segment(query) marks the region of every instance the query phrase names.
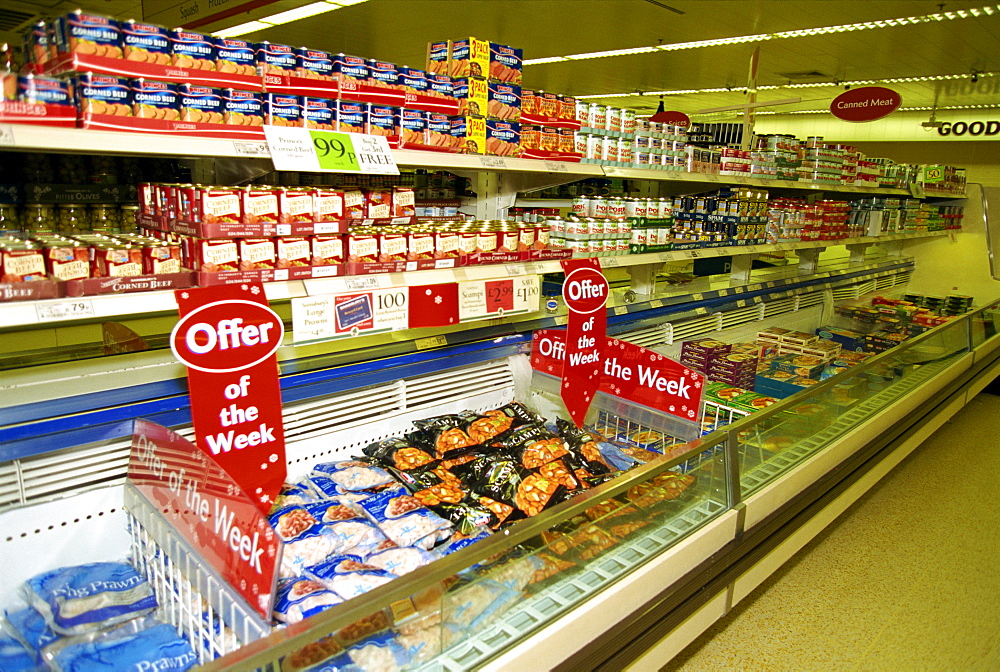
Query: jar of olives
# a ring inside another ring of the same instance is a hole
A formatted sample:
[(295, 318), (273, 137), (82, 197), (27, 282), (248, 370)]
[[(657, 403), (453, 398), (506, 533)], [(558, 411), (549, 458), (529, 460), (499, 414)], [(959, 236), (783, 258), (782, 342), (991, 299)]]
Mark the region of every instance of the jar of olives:
[(0, 203), (0, 236), (20, 235), (22, 231), (16, 207), (12, 204)]
[(60, 203), (58, 211), (58, 230), (62, 233), (69, 234), (86, 232), (90, 230), (90, 219), (85, 205), (74, 203)]
[(120, 220), (118, 207), (113, 204), (102, 204), (96, 203), (90, 205), (89, 212), (91, 229), (96, 233), (109, 233), (117, 231), (120, 225)]
[(46, 203), (26, 203), (22, 210), (22, 222), (23, 228), (26, 234), (35, 233), (54, 233), (56, 229), (56, 218), (54, 206)]
[(134, 204), (119, 205), (120, 216), (119, 227), (119, 231), (123, 233), (133, 233), (138, 231), (136, 218), (139, 213), (139, 206)]

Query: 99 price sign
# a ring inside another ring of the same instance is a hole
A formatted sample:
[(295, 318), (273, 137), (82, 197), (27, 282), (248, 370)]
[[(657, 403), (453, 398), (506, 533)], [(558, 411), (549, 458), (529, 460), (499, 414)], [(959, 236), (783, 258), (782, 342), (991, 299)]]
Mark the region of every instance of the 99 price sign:
[(400, 174), (392, 152), (385, 137), (298, 128), (265, 126), (264, 130), (272, 160), (276, 170), (315, 172), (350, 172), (370, 174)]

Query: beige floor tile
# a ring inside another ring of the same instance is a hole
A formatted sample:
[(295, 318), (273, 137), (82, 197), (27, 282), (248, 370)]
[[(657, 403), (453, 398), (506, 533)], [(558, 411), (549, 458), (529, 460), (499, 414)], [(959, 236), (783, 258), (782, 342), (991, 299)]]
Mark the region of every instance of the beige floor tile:
[(996, 500), (1000, 478), (1000, 396), (980, 395), (735, 609), (663, 668), (668, 671), (733, 670), (798, 670), (906, 671), (913, 670), (1000, 670), (1000, 503)]

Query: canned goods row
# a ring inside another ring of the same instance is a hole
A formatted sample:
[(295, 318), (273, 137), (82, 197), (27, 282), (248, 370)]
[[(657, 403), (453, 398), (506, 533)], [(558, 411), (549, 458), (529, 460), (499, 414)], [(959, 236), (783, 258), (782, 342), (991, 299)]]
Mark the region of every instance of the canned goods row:
[(622, 217), (599, 219), (587, 217), (570, 216), (566, 218), (553, 218), (547, 221), (554, 235), (573, 237), (582, 235), (599, 236), (613, 236), (621, 234), (629, 234), (632, 228), (630, 220)]
[(583, 127), (599, 131), (631, 135), (636, 132), (637, 118), (634, 110), (611, 107), (595, 103), (589, 103), (582, 101), (576, 101), (576, 118)]
[(583, 196), (572, 199), (572, 214), (578, 217), (585, 218), (605, 219), (620, 217), (629, 217), (667, 218), (672, 215), (671, 201), (664, 198), (650, 198), (588, 197)]
[(485, 221), (459, 221), (428, 223), (403, 227), (382, 226), (374, 227), (352, 227), (345, 236), (347, 260), (351, 262), (381, 262), (428, 259), (458, 258), (477, 253), (503, 253), (545, 249), (552, 246), (551, 227), (548, 223), (535, 224), (502, 220)]
[(344, 190), (320, 187), (284, 187), (266, 186), (234, 187), (185, 184), (139, 183), (138, 190), (140, 211), (144, 214), (188, 222), (262, 224), (322, 223), (350, 219), (377, 219), (415, 216), (416, 209), (413, 189), (408, 187), (378, 190), (370, 189), (352, 189)]
[(625, 235), (606, 238), (581, 237), (558, 239), (561, 247), (571, 250), (574, 257), (601, 257), (626, 255), (630, 253), (630, 237)]
[(521, 114), (539, 116), (571, 121), (577, 118), (577, 111), (580, 104), (574, 97), (542, 91), (536, 91), (522, 88)]
[(181, 272), (181, 255), (179, 246), (138, 234), (121, 234), (114, 236), (95, 234), (79, 234), (71, 237), (52, 234), (36, 234), (28, 238), (0, 237), (0, 275), (5, 283), (51, 279), (63, 281), (95, 277), (114, 277)]

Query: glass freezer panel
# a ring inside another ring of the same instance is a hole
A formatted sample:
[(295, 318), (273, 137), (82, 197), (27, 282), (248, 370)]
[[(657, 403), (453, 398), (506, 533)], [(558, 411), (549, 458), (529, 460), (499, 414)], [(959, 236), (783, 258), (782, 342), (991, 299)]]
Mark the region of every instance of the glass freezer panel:
[(738, 447), (740, 486), (742, 496), (747, 496), (823, 449), (833, 441), (900, 399), (944, 369), (970, 349), (970, 320), (962, 319), (945, 325), (885, 352), (865, 363), (849, 369), (742, 422), (735, 428)]

